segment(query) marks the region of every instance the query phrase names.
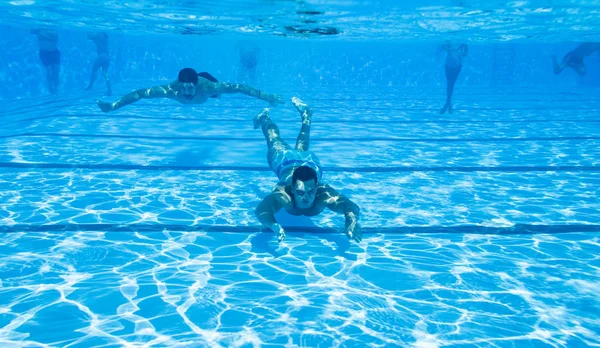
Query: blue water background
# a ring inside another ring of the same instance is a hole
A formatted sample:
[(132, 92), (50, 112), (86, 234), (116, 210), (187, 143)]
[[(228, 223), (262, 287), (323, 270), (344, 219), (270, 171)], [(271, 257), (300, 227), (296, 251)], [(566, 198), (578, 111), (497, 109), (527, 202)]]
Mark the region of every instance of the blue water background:
[[(467, 13), (441, 21), (419, 19), (423, 13), (408, 5), (386, 11), (385, 1), (366, 8), (355, 2), (335, 2), (317, 23), (298, 23), (298, 12), (325, 4), (281, 2), (261, 11), (250, 2), (187, 5), (159, 2), (133, 4), (12, 1), (2, 4), (4, 22), (0, 34), (0, 346), (89, 347), (93, 346), (274, 347), (581, 347), (599, 345), (600, 222), (599, 53), (586, 58), (588, 74), (582, 77), (569, 70), (554, 76), (550, 55), (562, 55), (596, 33), (597, 5), (593, 1), (553, 4), (559, 12), (547, 12), (545, 2), (421, 4), (451, 7), (424, 11), (434, 17), (446, 12)], [(315, 108), (311, 147), (325, 164), (325, 181), (359, 203), (365, 236), (362, 244), (350, 243), (341, 232), (344, 218), (328, 211), (312, 219), (279, 218), (291, 231), (282, 245), (260, 227), (252, 211), (276, 181), (266, 164), (266, 145), (260, 131), (252, 129), (251, 118), (267, 104), (237, 94), (189, 107), (170, 100), (144, 100), (107, 115), (99, 111), (93, 99), (111, 100), (134, 89), (169, 82), (186, 66), (210, 72), (222, 81), (242, 81), (269, 92), (280, 93), (289, 101), (271, 111), (286, 140), (293, 143), (301, 122), (288, 98), (298, 95)], [(49, 96), (30, 26), (61, 18), (59, 47), (63, 54), (58, 97)], [(447, 38), (468, 42), (471, 48), (454, 92), (455, 114), (441, 116), (438, 111), (445, 99), (444, 58), (435, 47)], [(96, 49), (85, 32), (103, 28), (109, 32), (113, 97), (106, 96), (101, 75), (93, 91), (85, 92)], [(236, 48), (255, 45), (259, 53), (255, 79), (245, 73)], [(339, 36), (297, 35), (284, 28), (289, 25), (340, 27)], [(211, 15), (201, 24), (182, 15), (192, 8)]]

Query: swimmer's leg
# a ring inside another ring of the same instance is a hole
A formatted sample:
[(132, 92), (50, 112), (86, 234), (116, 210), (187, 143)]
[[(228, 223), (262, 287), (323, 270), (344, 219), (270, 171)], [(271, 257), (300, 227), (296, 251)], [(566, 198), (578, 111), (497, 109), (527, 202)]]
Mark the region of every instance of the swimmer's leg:
[(102, 62), (101, 66), (103, 74), (107, 87), (107, 94), (110, 95), (112, 94), (111, 86), (110, 85), (110, 81), (108, 75), (109, 60), (107, 56)]
[(584, 76), (586, 73), (586, 67), (582, 60), (578, 61), (575, 61), (570, 63), (569, 66), (570, 67), (577, 73), (581, 76)]
[(106, 82), (107, 88), (107, 94), (110, 95), (112, 94), (111, 86), (110, 85), (110, 81), (107, 73), (107, 69), (104, 69), (103, 67), (103, 75)]
[(559, 64), (556, 56), (554, 55), (552, 56), (553, 62), (553, 69), (555, 75), (561, 74), (565, 67), (564, 61), (565, 61), (563, 58), (563, 62), (560, 64)]
[(92, 88), (97, 76), (97, 73), (101, 66), (101, 61), (99, 57), (95, 59), (95, 61), (93, 66), (89, 84), (88, 85), (85, 89), (87, 91), (91, 89)]
[(48, 68), (51, 93), (56, 95), (58, 92), (59, 79), (60, 65), (56, 64), (51, 64)]
[(445, 113), (447, 109), (451, 114), (453, 111), (451, 100), (453, 95), (454, 86), (462, 68), (462, 64), (457, 67), (451, 67), (445, 66), (445, 70), (447, 82), (447, 97), (446, 102), (440, 113)]
[(254, 129), (261, 128), (267, 142), (268, 150), (268, 163), (273, 169), (273, 162), (277, 161), (280, 162), (287, 150), (290, 150), (290, 146), (282, 139), (281, 139), (279, 130), (276, 124), (270, 119), (269, 115), (270, 109), (266, 108), (253, 118)]
[(50, 93), (50, 94), (54, 94), (54, 89), (53, 74), (52, 67), (53, 66), (49, 65), (45, 67), (47, 76), (48, 89)]
[(311, 124), (311, 119), (313, 112), (311, 108), (305, 103), (297, 97), (293, 97), (292, 102), (300, 114), (302, 119), (302, 124), (300, 132), (298, 135), (296, 143), (296, 150), (301, 151), (308, 151), (309, 149), (310, 128)]
[(581, 63), (578, 68), (577, 73), (581, 75), (581, 76), (585, 75), (587, 71), (586, 68), (585, 64), (583, 63)]
[(60, 51), (56, 50), (54, 54), (53, 64), (51, 66), (53, 76), (54, 92), (55, 96), (58, 92), (58, 88), (60, 79), (60, 73), (61, 55)]
[(56, 65), (54, 66), (55, 72), (55, 93), (58, 93), (59, 80), (60, 70), (60, 65)]

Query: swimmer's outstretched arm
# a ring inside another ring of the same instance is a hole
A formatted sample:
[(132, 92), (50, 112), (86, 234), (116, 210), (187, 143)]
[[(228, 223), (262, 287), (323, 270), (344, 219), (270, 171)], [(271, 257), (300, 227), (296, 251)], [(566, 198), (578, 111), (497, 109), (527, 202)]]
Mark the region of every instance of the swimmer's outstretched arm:
[(280, 198), (278, 193), (272, 193), (265, 197), (262, 201), (257, 207), (255, 211), (256, 216), (263, 226), (270, 229), (278, 235), (278, 240), (281, 241), (286, 238), (285, 230), (279, 225), (275, 219), (274, 214), (281, 209), (284, 205)]
[(268, 102), (273, 105), (281, 104), (285, 103), (282, 97), (278, 95), (274, 94), (263, 93), (259, 90), (254, 88), (247, 85), (234, 83), (222, 82), (215, 83), (208, 81), (203, 81), (201, 87), (201, 83), (199, 80), (199, 87), (216, 94), (221, 94), (225, 93), (227, 94), (240, 93), (263, 100)]
[(273, 194), (269, 194), (269, 195), (265, 197), (257, 207), (255, 211), (256, 216), (263, 226), (267, 228), (271, 228), (273, 224), (277, 223), (274, 216), (275, 212), (281, 208)]
[(345, 232), (348, 238), (360, 242), (362, 239), (362, 233), (358, 222), (360, 211), (359, 207), (347, 197), (338, 192), (329, 185), (325, 185), (325, 189), (319, 195), (318, 199), (323, 201), (329, 209), (340, 214), (344, 214), (345, 218)]
[(100, 100), (95, 100), (102, 111), (107, 112), (116, 110), (124, 106), (135, 102), (143, 98), (174, 98), (176, 95), (175, 90), (171, 86), (171, 84), (167, 85), (156, 86), (144, 89), (140, 89), (127, 94), (122, 97), (116, 101), (112, 103), (108, 103)]

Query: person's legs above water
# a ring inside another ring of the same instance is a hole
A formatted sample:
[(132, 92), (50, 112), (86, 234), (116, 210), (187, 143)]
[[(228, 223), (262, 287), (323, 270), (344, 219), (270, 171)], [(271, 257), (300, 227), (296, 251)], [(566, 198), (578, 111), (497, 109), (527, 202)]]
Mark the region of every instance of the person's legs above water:
[(447, 66), (446, 64), (445, 68), (445, 72), (447, 83), (447, 97), (446, 102), (444, 106), (440, 111), (441, 115), (447, 111), (451, 114), (453, 111), (452, 103), (451, 101), (453, 94), (454, 86), (459, 75), (461, 71), (462, 65), (459, 65), (455, 67)]
[(275, 172), (280, 163), (283, 163), (286, 152), (292, 149), (290, 147), (283, 139), (281, 139), (279, 130), (276, 124), (270, 119), (269, 115), (270, 109), (266, 108), (254, 117), (253, 121), (254, 129), (261, 128), (267, 142), (268, 150), (268, 164)]
[(296, 145), (296, 150), (303, 152), (309, 150), (309, 143), (310, 133), (311, 119), (313, 111), (309, 106), (297, 97), (293, 97), (292, 102), (300, 114), (302, 119), (302, 124), (300, 132), (297, 138)]

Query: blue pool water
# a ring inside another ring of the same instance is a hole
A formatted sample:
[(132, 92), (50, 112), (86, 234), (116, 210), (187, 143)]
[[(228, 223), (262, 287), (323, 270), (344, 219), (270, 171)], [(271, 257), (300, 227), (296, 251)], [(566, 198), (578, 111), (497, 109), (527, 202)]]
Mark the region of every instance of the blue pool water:
[[(214, 4), (138, 3), (38, 2), (22, 0), (2, 3), (0, 46), (0, 274), (0, 347), (600, 347), (600, 145), (600, 52), (586, 58), (587, 74), (580, 77), (570, 70), (554, 76), (550, 56), (565, 54), (580, 42), (598, 36), (598, 2), (577, 2), (549, 5), (542, 2), (482, 3), (465, 1), (422, 4), (422, 8), (379, 2), (370, 7), (361, 2), (264, 2), (239, 1)], [(94, 99), (111, 101), (135, 89), (171, 82), (186, 65), (211, 72), (222, 81), (240, 81), (286, 98), (286, 104), (270, 108), (285, 140), (293, 144), (302, 123), (289, 98), (299, 96), (314, 108), (310, 145), (324, 166), (323, 180), (360, 205), (364, 240), (351, 243), (343, 233), (344, 217), (328, 210), (311, 219), (278, 212), (277, 219), (289, 230), (287, 239), (280, 243), (254, 217), (254, 209), (277, 182), (266, 161), (267, 147), (261, 131), (252, 128), (252, 117), (269, 104), (239, 94), (225, 95), (201, 105), (183, 105), (171, 100), (142, 100), (111, 113), (101, 113)], [(45, 22), (58, 24), (62, 57), (59, 94), (50, 97), (30, 28)], [(470, 42), (470, 51), (456, 85), (453, 114), (438, 113), (445, 100), (444, 60), (434, 47), (449, 36)], [(106, 30), (110, 36), (112, 96), (108, 96), (101, 75), (92, 91), (85, 92), (96, 50), (86, 38), (86, 30)], [(259, 58), (255, 73), (245, 71), (239, 59), (239, 45), (255, 46)]]

